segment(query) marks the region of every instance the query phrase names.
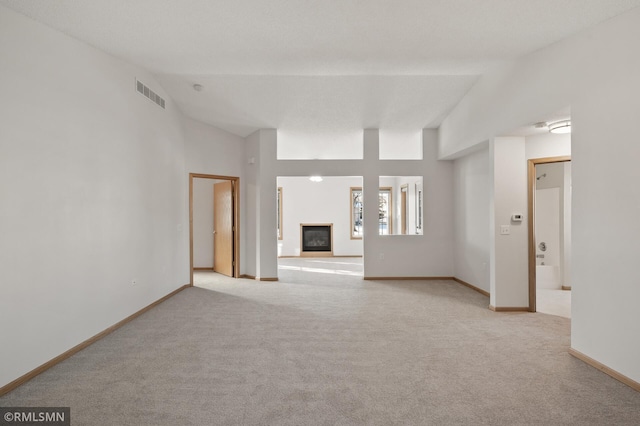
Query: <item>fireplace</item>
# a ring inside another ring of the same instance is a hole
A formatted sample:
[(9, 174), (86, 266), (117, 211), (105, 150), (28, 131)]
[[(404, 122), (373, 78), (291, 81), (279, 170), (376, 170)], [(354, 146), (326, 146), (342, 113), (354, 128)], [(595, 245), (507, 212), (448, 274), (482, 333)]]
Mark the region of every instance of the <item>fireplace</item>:
[(332, 256), (333, 252), (332, 243), (332, 224), (301, 224), (301, 256)]

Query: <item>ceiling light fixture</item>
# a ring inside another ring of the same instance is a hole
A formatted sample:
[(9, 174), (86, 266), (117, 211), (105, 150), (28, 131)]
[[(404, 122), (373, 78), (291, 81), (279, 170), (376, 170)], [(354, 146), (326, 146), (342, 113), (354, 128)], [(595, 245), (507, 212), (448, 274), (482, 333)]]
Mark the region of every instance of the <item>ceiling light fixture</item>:
[(558, 134), (564, 134), (571, 133), (571, 121), (569, 120), (561, 120), (563, 121), (558, 121), (553, 123), (549, 123), (548, 125), (550, 134), (551, 133)]
[(313, 176), (309, 177), (309, 180), (313, 182), (319, 182), (323, 181), (323, 178), (320, 176)]

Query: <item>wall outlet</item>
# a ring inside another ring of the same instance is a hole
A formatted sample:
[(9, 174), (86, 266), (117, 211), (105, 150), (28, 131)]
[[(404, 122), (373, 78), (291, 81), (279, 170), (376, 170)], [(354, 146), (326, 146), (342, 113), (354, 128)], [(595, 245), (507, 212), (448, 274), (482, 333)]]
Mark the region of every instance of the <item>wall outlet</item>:
[(510, 235), (510, 226), (508, 225), (501, 225), (500, 230), (500, 235)]

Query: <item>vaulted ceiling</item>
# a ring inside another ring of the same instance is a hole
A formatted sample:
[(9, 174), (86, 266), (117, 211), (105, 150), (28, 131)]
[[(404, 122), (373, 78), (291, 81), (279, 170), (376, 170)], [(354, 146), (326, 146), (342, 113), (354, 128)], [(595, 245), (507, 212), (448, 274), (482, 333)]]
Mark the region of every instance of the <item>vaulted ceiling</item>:
[[(294, 132), (333, 133), (365, 128), (412, 130), (437, 127), (481, 75), (494, 67), (547, 46), (582, 30), (640, 5), (640, 0), (297, 0), (0, 0), (1, 4), (120, 58), (143, 67), (155, 74), (159, 82), (186, 115), (244, 137), (259, 128), (277, 128)], [(204, 86), (201, 92), (193, 90), (194, 83)]]

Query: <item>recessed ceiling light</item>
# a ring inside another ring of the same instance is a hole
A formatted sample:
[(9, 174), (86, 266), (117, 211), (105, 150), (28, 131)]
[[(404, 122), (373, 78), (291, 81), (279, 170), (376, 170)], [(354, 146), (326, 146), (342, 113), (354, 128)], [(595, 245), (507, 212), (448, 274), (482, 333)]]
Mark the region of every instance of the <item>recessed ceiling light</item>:
[(193, 86), (192, 86), (195, 91), (199, 92), (203, 91), (204, 87), (200, 84), (193, 84)]
[(549, 129), (550, 132), (556, 134), (562, 134), (571, 133), (571, 121), (569, 120), (561, 120), (563, 121), (558, 121), (553, 123), (549, 123), (548, 125)]
[(313, 182), (319, 182), (323, 181), (323, 178), (320, 176), (313, 176), (309, 177), (309, 180)]

